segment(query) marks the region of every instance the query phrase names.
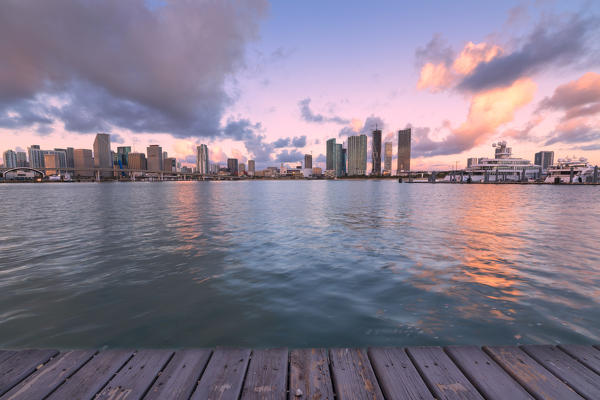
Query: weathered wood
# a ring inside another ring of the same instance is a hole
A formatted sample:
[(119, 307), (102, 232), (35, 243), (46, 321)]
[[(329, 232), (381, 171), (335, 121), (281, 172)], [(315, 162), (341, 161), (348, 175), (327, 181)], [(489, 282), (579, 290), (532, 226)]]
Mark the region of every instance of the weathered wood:
[(506, 399), (510, 399), (514, 400), (523, 399), (532, 399), (528, 392), (510, 376), (482, 350), (475, 346), (454, 346), (445, 348), (446, 352), (469, 380), (487, 400)]
[(369, 348), (368, 353), (372, 366), (381, 388), (386, 399), (433, 399), (432, 395), (403, 348)]
[(97, 354), (62, 385), (48, 397), (48, 400), (60, 400), (64, 399), (81, 400), (85, 400), (92, 399), (129, 359), (133, 356), (133, 351), (123, 350), (106, 350)]
[(353, 399), (383, 399), (383, 395), (377, 381), (365, 349), (358, 349), (340, 348), (330, 350), (330, 356), (333, 382), (337, 395), (340, 400)]
[(0, 369), (2, 368), (1, 365), (4, 361), (13, 356), (13, 355), (17, 353), (17, 351), (9, 350), (3, 350), (1, 351), (0, 352)]
[(250, 355), (250, 349), (217, 349), (214, 352), (194, 392), (191, 399), (196, 400), (237, 400), (241, 390)]
[(35, 371), (40, 365), (45, 363), (52, 357), (58, 354), (58, 350), (41, 350), (34, 349), (30, 350), (18, 351), (3, 362), (0, 366), (0, 396), (7, 392), (24, 379)]
[(483, 398), (475, 388), (445, 353), (441, 347), (416, 347), (412, 348), (407, 348), (407, 352), (421, 374), (430, 389), (438, 399), (455, 399), (482, 400)]
[(125, 399), (130, 400), (141, 399), (142, 397), (150, 387), (159, 373), (164, 367), (172, 356), (173, 351), (165, 350), (143, 350), (136, 353), (130, 360), (108, 383), (97, 396), (94, 400), (110, 400)]
[(542, 366), (517, 347), (511, 346), (495, 346), (493, 347), (484, 347), (485, 351), (498, 363), (515, 379), (535, 397), (539, 399), (574, 399), (581, 400), (581, 397)]
[[(326, 349), (299, 349), (297, 350), (292, 350), (290, 354), (289, 389), (289, 400), (296, 400), (305, 399), (316, 400), (333, 400), (334, 396), (329, 367), (328, 357)], [(301, 393), (301, 397), (296, 395)]]
[(180, 400), (188, 400), (207, 364), (212, 350), (204, 349), (191, 349), (187, 350), (177, 351), (165, 369), (160, 375), (143, 400), (157, 400), (161, 399)]
[(551, 345), (529, 345), (522, 347), (525, 352), (568, 385), (582, 396), (588, 399), (600, 399), (600, 376), (561, 350)]
[(54, 390), (58, 387), (71, 375), (92, 358), (95, 352), (90, 350), (74, 350), (59, 355), (51, 360), (4, 395), (1, 400), (30, 400), (43, 399)]
[(278, 349), (269, 349), (253, 350), (246, 375), (241, 398), (244, 400), (285, 400), (286, 396), (287, 386), (288, 352), (287, 348), (280, 348)]
[(591, 346), (579, 345), (559, 345), (558, 347), (588, 367), (600, 375), (600, 351), (595, 348)]

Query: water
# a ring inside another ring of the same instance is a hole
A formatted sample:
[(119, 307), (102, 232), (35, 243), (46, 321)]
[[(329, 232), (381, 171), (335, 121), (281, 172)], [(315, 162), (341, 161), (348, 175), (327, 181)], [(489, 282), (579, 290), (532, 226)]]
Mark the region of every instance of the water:
[(79, 184), (3, 184), (0, 192), (0, 347), (183, 347), (224, 345), (268, 347), (554, 343), (597, 343), (600, 339), (600, 187), (399, 184), (393, 181), (345, 181), (190, 182)]

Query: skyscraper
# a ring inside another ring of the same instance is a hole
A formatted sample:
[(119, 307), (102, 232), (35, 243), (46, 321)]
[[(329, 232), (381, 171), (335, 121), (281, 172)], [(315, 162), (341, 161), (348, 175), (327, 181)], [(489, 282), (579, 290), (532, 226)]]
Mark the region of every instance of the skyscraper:
[(116, 152), (117, 158), (117, 165), (119, 160), (123, 166), (128, 166), (128, 156), (131, 152), (131, 146), (119, 146), (121, 147), (117, 147), (117, 154)]
[(344, 171), (344, 156), (343, 151), (342, 144), (336, 144), (335, 157), (336, 162), (335, 165), (335, 173), (336, 177), (339, 177), (343, 175)]
[(151, 145), (147, 147), (147, 167), (149, 171), (163, 171), (163, 160), (162, 155), (163, 157), (162, 147), (158, 145)]
[(197, 155), (196, 166), (197, 172), (203, 175), (209, 175), (209, 161), (208, 148), (206, 144), (202, 144), (199, 146), (197, 146)]
[(88, 149), (74, 149), (74, 160), (75, 176), (90, 177), (94, 175), (93, 171), (94, 163), (92, 155), (92, 150)]
[(144, 153), (133, 153), (133, 152), (128, 154), (128, 165), (129, 169), (140, 170), (146, 170), (147, 168), (147, 161), (145, 156)]
[(542, 170), (545, 171), (549, 168), (548, 167), (554, 164), (554, 152), (552, 151), (541, 151), (536, 153), (535, 152), (534, 164), (542, 167)]
[(16, 152), (16, 159), (17, 167), (28, 167), (29, 165), (27, 161), (27, 155), (25, 152), (21, 152), (20, 151)]
[(232, 158), (228, 158), (227, 163), (228, 168), (231, 175), (236, 176), (238, 175), (238, 159)]
[(67, 168), (67, 149), (65, 149), (55, 148), (54, 151), (44, 151), (44, 154), (56, 154), (59, 164), (60, 168), (62, 169)]
[(367, 166), (367, 135), (359, 135), (357, 136), (350, 136), (348, 139), (348, 176), (354, 176), (365, 175)]
[(336, 157), (335, 153), (336, 149), (336, 140), (337, 139), (333, 138), (326, 141), (326, 170), (335, 170), (336, 168)]
[(41, 150), (39, 145), (32, 145), (28, 148), (30, 168), (43, 168), (44, 166), (44, 155), (42, 150)]
[(74, 168), (74, 149), (71, 147), (67, 147), (66, 152), (67, 169), (68, 168)]
[(410, 171), (411, 145), (411, 128), (406, 129), (398, 131), (398, 147), (397, 170), (398, 172), (405, 171)]
[(177, 172), (177, 165), (176, 158), (168, 158), (168, 157), (163, 160), (163, 168), (165, 172)]
[(60, 165), (60, 163), (58, 155), (54, 153), (55, 154), (45, 154), (44, 157), (44, 164), (46, 169), (45, 172), (48, 175), (55, 175), (59, 173)]
[(17, 166), (17, 154), (12, 150), (8, 150), (3, 153), (4, 164), (4, 168), (16, 168)]
[[(111, 155), (110, 144), (110, 135), (103, 133), (98, 133), (95, 138), (93, 146), (94, 156), (94, 166), (97, 168), (112, 168), (113, 160)], [(110, 171), (108, 174), (111, 175)]]
[(392, 166), (393, 150), (393, 146), (392, 142), (385, 142), (384, 147), (384, 171), (391, 174)]
[(312, 155), (310, 154), (305, 154), (304, 159), (304, 168), (307, 169), (312, 169)]
[(378, 129), (372, 130), (372, 175), (381, 175), (381, 149), (382, 131)]
[(239, 163), (238, 168), (239, 175), (245, 175), (245, 164), (243, 163)]
[(248, 173), (250, 176), (254, 176), (255, 174), (255, 160), (248, 160)]

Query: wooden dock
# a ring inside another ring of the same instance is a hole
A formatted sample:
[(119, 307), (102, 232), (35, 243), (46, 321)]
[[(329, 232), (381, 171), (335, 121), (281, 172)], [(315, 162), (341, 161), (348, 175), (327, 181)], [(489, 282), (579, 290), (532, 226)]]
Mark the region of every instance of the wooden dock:
[(0, 350), (0, 400), (15, 399), (109, 399), (114, 400), (151, 399), (290, 399), (294, 400), (341, 399), (600, 399), (600, 351), (598, 347), (579, 345), (533, 345), (518, 347), (421, 347), (353, 349), (349, 348), (321, 349), (237, 349), (231, 348), (168, 350), (24, 350)]

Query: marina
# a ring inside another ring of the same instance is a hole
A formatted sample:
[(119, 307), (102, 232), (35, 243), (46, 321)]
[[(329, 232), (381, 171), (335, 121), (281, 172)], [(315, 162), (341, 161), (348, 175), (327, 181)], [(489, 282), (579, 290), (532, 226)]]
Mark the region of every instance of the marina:
[(221, 400), (254, 399), (324, 400), (329, 399), (349, 400), (467, 399), (480, 400), (560, 399), (575, 400), (600, 398), (600, 350), (594, 346), (576, 345), (532, 345), (528, 346), (461, 346), (453, 347), (363, 348), (249, 349), (245, 348), (124, 350), (0, 350), (0, 400), (70, 399), (77, 400), (146, 400), (153, 399), (194, 400), (217, 399)]

